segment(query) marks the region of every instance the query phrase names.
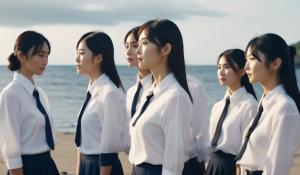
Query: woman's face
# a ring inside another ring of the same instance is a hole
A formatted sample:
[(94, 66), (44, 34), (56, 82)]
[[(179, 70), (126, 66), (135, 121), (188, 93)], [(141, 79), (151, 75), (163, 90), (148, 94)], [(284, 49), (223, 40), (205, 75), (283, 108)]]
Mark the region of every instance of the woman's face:
[(132, 32), (131, 34), (129, 34), (126, 40), (125, 46), (127, 59), (128, 65), (128, 66), (133, 67), (138, 67), (138, 63), (136, 50), (138, 46), (138, 43), (133, 34)]
[[(218, 72), (217, 70), (218, 79), (221, 85), (225, 85), (226, 86), (235, 88), (239, 86), (240, 86), (241, 76), (244, 74), (236, 72), (232, 69), (232, 68), (227, 60), (223, 55), (219, 60), (218, 65)], [(240, 71), (242, 71), (241, 69)]]
[(94, 57), (92, 52), (87, 46), (85, 40), (82, 40), (78, 46), (77, 51), (76, 66), (78, 75), (79, 74), (89, 74), (96, 70), (98, 67), (96, 63), (94, 61), (93, 57)]
[(264, 55), (264, 54), (259, 51), (258, 52), (258, 56), (260, 60), (258, 60), (255, 56), (251, 54), (251, 48), (248, 48), (246, 53), (246, 57), (247, 61), (245, 67), (246, 72), (249, 78), (250, 83), (254, 83), (258, 82), (262, 83), (267, 81), (270, 77), (271, 73), (269, 69), (267, 68), (266, 63), (266, 59)]
[(147, 36), (145, 30), (140, 34), (139, 39), (139, 43), (138, 47), (136, 51), (137, 54), (139, 67), (142, 69), (150, 69), (150, 70), (158, 66), (162, 61), (162, 56), (159, 50), (158, 46), (153, 43), (149, 41)]
[(37, 53), (33, 55), (34, 47), (32, 47), (29, 51), (28, 56), (25, 56), (25, 58), (23, 54), (23, 59), (19, 60), (21, 61), (21, 69), (30, 77), (32, 77), (34, 75), (42, 75), (44, 72), (47, 66), (48, 62), (48, 56), (50, 51), (48, 45), (44, 42), (42, 47)]

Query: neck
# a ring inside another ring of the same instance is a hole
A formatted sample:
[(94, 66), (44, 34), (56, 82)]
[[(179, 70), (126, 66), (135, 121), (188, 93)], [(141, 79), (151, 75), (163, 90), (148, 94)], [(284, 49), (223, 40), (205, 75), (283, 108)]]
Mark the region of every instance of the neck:
[(232, 86), (228, 86), (229, 93), (232, 94), (240, 88), (241, 88), (241, 84), (240, 83)]
[(32, 84), (34, 84), (33, 75), (33, 74), (28, 71), (25, 70), (21, 68), (18, 72), (24, 76), (32, 82)]
[(272, 79), (268, 79), (267, 81), (261, 83), (262, 85), (263, 90), (265, 95), (266, 95), (271, 91), (277, 86), (281, 83), (280, 82), (277, 78), (270, 78)]
[(137, 73), (139, 78), (142, 79), (151, 73), (149, 70), (143, 70), (138, 68), (138, 73)]
[(98, 70), (99, 71), (95, 71), (93, 72), (88, 74), (89, 80), (89, 84), (93, 84), (103, 73), (102, 71)]
[(160, 64), (154, 68), (151, 69), (152, 74), (154, 78), (155, 82), (154, 82), (156, 86), (170, 73), (170, 69), (169, 71), (167, 64)]

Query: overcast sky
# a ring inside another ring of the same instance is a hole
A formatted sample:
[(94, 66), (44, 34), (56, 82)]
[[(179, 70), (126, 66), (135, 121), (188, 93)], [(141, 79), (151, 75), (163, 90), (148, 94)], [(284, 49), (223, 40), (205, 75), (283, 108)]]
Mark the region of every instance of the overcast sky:
[(7, 64), (6, 58), (13, 50), (14, 43), (17, 36), (22, 32), (26, 30), (35, 30), (44, 34), (49, 40), (52, 46), (52, 52), (49, 58), (49, 64), (75, 64), (75, 57), (76, 53), (75, 46), (77, 41), (81, 35), (89, 31), (94, 30), (104, 31), (109, 34), (114, 43), (115, 51), (115, 59), (117, 64), (126, 64), (123, 42), (124, 36), (128, 30), (151, 19), (158, 18), (167, 18), (173, 20), (179, 27), (183, 35), (186, 61), (189, 64), (215, 64), (218, 56), (222, 51), (231, 48), (239, 48), (244, 49), (248, 41), (252, 38), (260, 34), (271, 32), (279, 34), (290, 44), (294, 43), (300, 40), (300, 0), (167, 0), (121, 0), (117, 1), (109, 0), (30, 0), (23, 1), (11, 0), (6, 2), (0, 2), (0, 64)]

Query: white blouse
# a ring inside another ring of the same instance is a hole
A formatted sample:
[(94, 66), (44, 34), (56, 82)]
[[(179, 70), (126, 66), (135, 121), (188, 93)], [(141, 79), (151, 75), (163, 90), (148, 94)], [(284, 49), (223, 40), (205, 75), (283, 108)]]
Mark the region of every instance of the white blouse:
[(124, 149), (124, 142), (123, 138), (128, 136), (128, 132), (126, 132), (126, 124), (127, 119), (126, 114), (125, 99), (125, 95), (121, 89), (116, 87), (114, 83), (110, 80), (108, 76), (103, 73), (93, 84), (89, 85), (88, 90), (91, 94), (91, 98), (83, 114), (81, 121), (81, 144), (79, 148), (80, 152), (84, 154), (118, 153)]
[(223, 109), (225, 105), (226, 99), (229, 95), (230, 99), (230, 104), (228, 109), (227, 114), (223, 123), (220, 136), (217, 143), (216, 150), (222, 150), (223, 152), (235, 155), (238, 153), (242, 144), (243, 134), (246, 128), (256, 113), (258, 104), (256, 100), (252, 94), (248, 93), (244, 87), (241, 87), (232, 94), (227, 91), (223, 99), (214, 104), (211, 114), (209, 134), (210, 142), (211, 143), (213, 139), (216, 130), (217, 124), (221, 116)]
[[(152, 91), (154, 95), (148, 107), (141, 116), (135, 126), (131, 126), (139, 114), (141, 109), (141, 105), (133, 117), (130, 122), (130, 126), (131, 146), (129, 156), (130, 162), (136, 165), (146, 162), (155, 165), (162, 165), (162, 175), (181, 175), (185, 163), (189, 158), (189, 132), (191, 124), (192, 112), (192, 104), (188, 95), (178, 83), (173, 74), (169, 74), (155, 87), (153, 86), (149, 89), (148, 94)], [(143, 105), (146, 99), (143, 99), (142, 103)]]
[[(296, 105), (292, 98), (286, 93), (282, 85), (279, 85), (261, 99), (261, 101), (263, 108), (263, 112), (257, 126), (250, 137), (247, 147), (241, 159), (237, 163), (241, 165), (243, 169), (247, 169), (251, 171), (258, 170), (262, 170), (264, 175), (287, 175), (292, 164), (293, 158), (294, 155), (300, 142), (300, 115)], [(245, 135), (248, 130), (249, 129), (246, 129)], [(250, 127), (252, 122), (250, 122), (249, 127)]]
[(0, 132), (2, 153), (7, 165), (7, 169), (14, 169), (23, 167), (21, 155), (42, 153), (50, 150), (46, 140), (45, 125), (45, 119), (43, 114), (39, 110), (36, 104), (36, 101), (33, 95), (33, 92), (35, 88), (39, 91), (41, 102), (47, 113), (50, 121), (54, 143), (56, 143), (56, 138), (54, 132), (53, 122), (50, 110), (50, 107), (46, 93), (39, 87), (35, 85), (28, 79), (20, 73), (14, 73), (13, 81), (6, 86), (2, 91), (2, 95), (0, 101)]
[(210, 116), (208, 110), (208, 104), (204, 89), (202, 84), (201, 81), (192, 76), (188, 75), (187, 78), (189, 89), (193, 99), (193, 104), (192, 125), (190, 133), (190, 146), (189, 157), (192, 158), (197, 157), (199, 161), (207, 161), (208, 159), (210, 143), (209, 140), (209, 120)]
[(141, 80), (137, 74), (137, 79), (136, 84), (132, 86), (127, 90), (126, 97), (126, 102), (127, 112), (130, 119), (131, 117), (131, 110), (133, 99), (138, 87), (139, 81), (140, 83), (141, 81), (142, 87), (139, 94), (138, 102), (136, 108), (137, 110), (140, 104), (141, 100), (141, 99), (145, 98), (146, 93), (149, 88), (151, 87), (152, 83), (152, 75), (151, 73), (146, 76), (143, 78)]

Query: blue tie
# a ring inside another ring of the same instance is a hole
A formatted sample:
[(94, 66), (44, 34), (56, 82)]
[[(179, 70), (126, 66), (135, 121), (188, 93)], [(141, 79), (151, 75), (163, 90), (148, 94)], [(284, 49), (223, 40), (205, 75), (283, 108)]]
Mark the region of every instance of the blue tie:
[(217, 145), (218, 140), (220, 136), (222, 128), (222, 125), (224, 121), (227, 114), (227, 113), (229, 106), (230, 102), (230, 98), (229, 95), (226, 99), (226, 102), (221, 115), (217, 125), (216, 130), (214, 134), (214, 136), (211, 143), (212, 148), (215, 148)]
[(245, 151), (251, 135), (256, 127), (261, 117), (263, 110), (262, 102), (259, 107), (258, 112), (255, 117), (248, 131), (243, 144), (239, 152), (235, 158), (235, 161), (239, 160), (243, 155)]
[(141, 109), (140, 113), (139, 114), (133, 123), (132, 126), (135, 126), (137, 121), (138, 121), (141, 116), (146, 109), (150, 103), (151, 98), (153, 97), (153, 93), (152, 93), (146, 97), (146, 100)]
[(40, 112), (44, 115), (45, 120), (45, 124), (46, 140), (48, 145), (53, 151), (54, 149), (54, 143), (53, 138), (52, 131), (48, 115), (47, 115), (46, 111), (43, 106), (40, 100), (39, 95), (39, 93), (36, 88), (35, 90), (34, 88), (33, 95), (35, 97), (37, 106)]
[(131, 117), (133, 117), (136, 111), (136, 107), (137, 105), (138, 99), (140, 92), (140, 91), (142, 87), (142, 85), (140, 81), (137, 88), (137, 89), (134, 95), (133, 102), (132, 100), (131, 113)]
[(77, 126), (75, 138), (75, 143), (78, 148), (81, 144), (81, 122), (82, 116), (87, 105), (91, 97), (91, 95), (89, 91), (88, 90), (86, 98), (79, 114), (78, 120), (77, 122)]

